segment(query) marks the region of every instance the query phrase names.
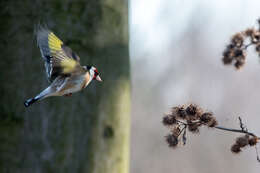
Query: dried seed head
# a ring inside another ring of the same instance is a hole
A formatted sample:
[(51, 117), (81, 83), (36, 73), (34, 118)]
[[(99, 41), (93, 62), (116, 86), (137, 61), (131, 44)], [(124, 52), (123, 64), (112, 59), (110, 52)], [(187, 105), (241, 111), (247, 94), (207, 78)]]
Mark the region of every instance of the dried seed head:
[(232, 44), (239, 48), (242, 47), (244, 40), (243, 34), (242, 33), (238, 33), (234, 35), (231, 40)]
[(232, 36), (230, 43), (226, 48), (223, 53), (223, 55), (222, 60), (224, 65), (233, 64), (237, 70), (244, 66), (246, 57), (246, 51), (249, 46), (254, 45), (256, 46), (255, 49), (258, 54), (259, 58), (260, 56), (260, 19), (258, 19), (258, 28), (249, 28), (242, 32), (236, 33), (236, 34)]
[(258, 138), (256, 137), (252, 137), (248, 139), (250, 140), (248, 142), (250, 146), (253, 146), (257, 144), (258, 140)]
[(190, 104), (186, 109), (186, 111), (187, 115), (194, 116), (197, 114), (198, 109), (196, 105)]
[(162, 121), (165, 126), (170, 126), (177, 123), (177, 121), (176, 116), (172, 115), (167, 115), (165, 116), (164, 116)]
[(260, 38), (260, 32), (255, 30), (254, 31), (251, 36), (251, 41), (252, 43), (256, 43), (259, 42)]
[(260, 43), (259, 43), (257, 44), (256, 45), (255, 49), (256, 51), (256, 52), (260, 53)]
[(255, 32), (255, 29), (253, 28), (249, 28), (245, 30), (244, 33), (246, 36), (251, 37), (254, 32)]
[(239, 60), (238, 58), (234, 65), (236, 68), (237, 69), (239, 69), (244, 66), (245, 62), (245, 58), (243, 57), (242, 56)]
[(232, 144), (231, 150), (233, 153), (237, 153), (241, 152), (240, 146), (236, 144), (234, 144), (233, 146)]
[(227, 48), (226, 48), (224, 52), (223, 53), (223, 57), (232, 57), (230, 56), (231, 54), (231, 50)]
[(167, 144), (168, 142), (169, 147), (172, 147), (173, 148), (177, 146), (178, 144), (178, 138), (175, 136), (171, 134), (170, 134), (165, 137), (166, 139)]
[(212, 117), (212, 119), (207, 123), (208, 127), (214, 127), (218, 125), (216, 124), (218, 124), (216, 119), (214, 118), (216, 117)]
[(187, 105), (186, 112), (188, 116), (186, 117), (188, 117), (187, 120), (198, 120), (201, 115), (203, 111), (200, 107), (194, 104), (190, 104), (188, 107)]
[(244, 147), (249, 144), (249, 136), (247, 135), (239, 137), (236, 139), (236, 143), (240, 148)]
[(225, 65), (227, 64), (231, 64), (233, 59), (232, 52), (234, 47), (233, 44), (229, 44), (231, 45), (228, 45), (226, 49), (224, 50), (223, 55), (223, 59), (222, 60)]
[(233, 58), (229, 56), (224, 56), (222, 59), (222, 60), (225, 66), (226, 65), (231, 64), (233, 60)]
[(211, 121), (212, 119), (213, 117), (214, 119), (213, 115), (214, 114), (210, 112), (206, 112), (202, 114), (200, 118), (200, 119), (203, 123), (207, 123)]
[(188, 129), (190, 132), (197, 133), (199, 132), (199, 128), (200, 124), (198, 123), (194, 123), (190, 122), (189, 124), (188, 122)]
[(185, 119), (187, 115), (185, 110), (184, 107), (179, 107), (177, 111), (177, 117), (182, 118), (180, 119)]
[(244, 56), (244, 54), (243, 50), (239, 49), (235, 49), (234, 52), (234, 57)]
[(231, 50), (235, 48), (235, 45), (231, 43), (232, 44), (227, 45), (226, 49), (227, 49)]

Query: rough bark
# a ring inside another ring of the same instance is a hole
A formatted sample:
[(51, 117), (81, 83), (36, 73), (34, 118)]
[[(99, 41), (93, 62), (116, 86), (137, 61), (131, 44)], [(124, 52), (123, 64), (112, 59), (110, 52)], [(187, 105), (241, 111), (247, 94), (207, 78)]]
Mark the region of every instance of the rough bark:
[[(130, 86), (128, 40), (128, 18), (127, 1), (121, 0), (48, 0), (44, 1), (36, 0), (11, 0), (0, 2), (1, 9), (0, 14), (0, 43), (1, 57), (0, 66), (1, 70), (0, 77), (0, 88), (1, 94), (0, 103), (0, 172), (25, 173), (38, 173), (55, 172), (70, 173), (75, 172), (84, 173), (127, 173), (129, 168), (129, 138), (130, 116)], [(81, 58), (81, 65), (93, 65), (97, 67), (104, 82), (100, 83), (94, 81), (83, 91), (75, 94), (71, 97), (52, 97), (35, 104), (28, 108), (23, 107), (24, 100), (37, 94), (48, 85), (45, 75), (43, 61), (40, 56), (40, 52), (36, 45), (33, 33), (34, 27), (38, 22), (46, 23), (51, 30), (74, 50)]]

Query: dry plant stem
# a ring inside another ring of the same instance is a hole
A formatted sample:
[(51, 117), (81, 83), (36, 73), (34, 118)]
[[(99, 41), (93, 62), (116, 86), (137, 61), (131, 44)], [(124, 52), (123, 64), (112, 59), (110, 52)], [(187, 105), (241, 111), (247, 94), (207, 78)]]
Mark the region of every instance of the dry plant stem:
[(251, 136), (256, 137), (259, 139), (260, 139), (260, 137), (259, 137), (254, 134), (253, 133), (242, 130), (236, 129), (227, 128), (219, 126), (218, 126), (214, 127), (214, 128), (226, 131), (236, 132), (239, 133), (243, 133)]
[[(246, 134), (254, 137), (257, 137), (257, 139), (260, 139), (260, 137), (259, 137), (252, 133), (244, 130), (235, 129), (222, 127), (220, 126), (215, 126), (214, 128), (225, 131), (228, 131), (233, 132)], [(187, 123), (177, 120), (178, 122), (184, 125), (186, 126), (183, 128), (187, 127), (188, 123)]]

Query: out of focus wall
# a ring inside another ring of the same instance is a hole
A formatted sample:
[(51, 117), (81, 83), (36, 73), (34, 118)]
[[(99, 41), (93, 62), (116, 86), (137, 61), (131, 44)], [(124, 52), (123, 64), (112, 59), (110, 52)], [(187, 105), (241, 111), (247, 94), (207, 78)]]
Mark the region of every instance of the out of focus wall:
[(260, 65), (258, 56), (254, 52), (253, 48), (249, 50), (245, 67), (239, 71), (230, 66), (224, 66), (221, 60), (222, 52), (229, 41), (231, 35), (237, 32), (256, 25), (256, 21), (260, 16), (260, 2), (256, 0), (249, 1), (237, 0), (226, 1), (222, 0), (207, 1), (203, 0), (197, 1), (181, 0), (146, 0), (142, 1), (132, 0), (130, 6), (130, 45), (132, 85), (132, 124), (131, 147), (131, 173), (138, 173), (148, 172), (153, 173), (163, 172), (194, 173), (219, 173), (232, 172), (241, 173), (245, 172), (258, 173), (260, 169), (260, 165), (256, 160), (255, 148), (248, 148), (239, 155), (235, 155), (230, 152), (230, 148), (238, 134), (203, 128), (198, 135), (188, 134), (186, 146), (180, 146), (174, 150), (169, 148), (163, 138), (168, 132), (161, 122), (164, 113), (170, 110), (171, 106), (193, 102), (198, 104), (206, 109), (214, 112), (220, 124), (227, 127), (239, 128), (237, 116), (241, 116), (248, 128), (259, 135), (260, 112), (259, 108), (260, 98)]

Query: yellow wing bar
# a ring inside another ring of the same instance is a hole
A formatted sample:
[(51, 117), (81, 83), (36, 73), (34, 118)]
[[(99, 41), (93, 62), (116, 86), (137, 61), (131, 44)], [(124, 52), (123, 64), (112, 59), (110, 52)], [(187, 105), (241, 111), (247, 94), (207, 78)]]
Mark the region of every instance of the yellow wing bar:
[(58, 37), (53, 34), (53, 32), (50, 32), (48, 36), (48, 43), (50, 50), (51, 54), (55, 54), (57, 51), (61, 51), (62, 49), (61, 47), (63, 43)]
[(62, 73), (69, 73), (73, 71), (74, 71), (75, 67), (76, 67), (77, 63), (75, 60), (68, 57), (67, 56), (62, 48), (63, 42), (52, 32), (50, 32), (48, 36), (48, 43), (50, 50), (50, 51), (54, 58), (58, 58), (56, 59), (61, 63), (59, 63), (61, 67), (62, 71)]
[(65, 59), (60, 62), (60, 64), (62, 68), (62, 72), (65, 73), (69, 73), (75, 70), (76, 65), (77, 67), (77, 62), (75, 60), (68, 58)]

